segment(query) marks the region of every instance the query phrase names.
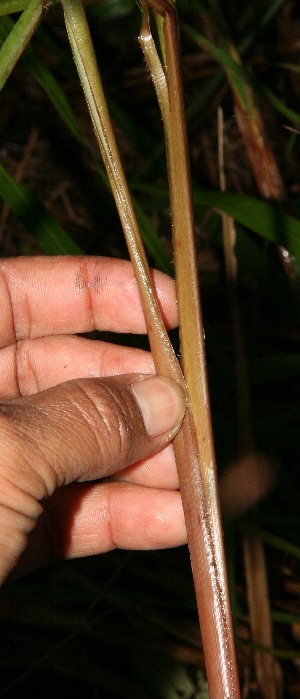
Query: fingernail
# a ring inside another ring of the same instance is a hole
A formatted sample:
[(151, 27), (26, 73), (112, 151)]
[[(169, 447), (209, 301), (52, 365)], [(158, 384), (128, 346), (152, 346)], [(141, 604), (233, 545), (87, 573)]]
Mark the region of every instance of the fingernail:
[(131, 385), (131, 390), (136, 400), (141, 411), (145, 428), (149, 436), (154, 437), (161, 435), (167, 432), (177, 432), (184, 416), (186, 406), (184, 393), (180, 386), (170, 379), (155, 376), (141, 381), (138, 381)]

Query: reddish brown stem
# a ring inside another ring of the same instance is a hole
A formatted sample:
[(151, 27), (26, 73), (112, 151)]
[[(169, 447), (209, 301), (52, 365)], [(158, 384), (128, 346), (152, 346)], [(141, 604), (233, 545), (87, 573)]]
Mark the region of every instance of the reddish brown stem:
[(175, 454), (184, 509), (206, 665), (210, 696), (214, 699), (239, 699), (239, 688), (226, 571), (216, 479), (216, 471), (207, 381), (203, 326), (199, 290), (192, 207), (190, 174), (184, 104), (181, 76), (180, 54), (176, 15), (174, 5), (166, 0), (146, 0), (163, 18), (164, 51), (166, 59), (166, 75), (169, 102), (166, 121), (163, 111), (167, 149), (173, 231), (174, 254), (179, 313), (179, 323), (183, 371), (187, 386), (188, 400), (188, 410), (183, 427), (174, 441)]
[[(170, 116), (174, 122), (174, 132), (181, 141), (177, 144), (167, 140), (170, 175), (172, 208), (174, 208), (174, 224), (178, 230), (186, 231), (187, 241), (175, 238), (175, 252), (178, 275), (179, 308), (182, 328), (182, 345), (187, 358), (190, 342), (194, 348), (194, 357), (190, 364), (184, 360), (190, 405), (181, 430), (175, 441), (175, 448), (192, 561), (211, 699), (238, 699), (239, 695), (232, 627), (228, 596), (217, 492), (205, 368), (203, 336), (194, 246), (189, 171), (180, 71), (177, 29), (173, 5), (161, 0), (153, 5), (163, 16), (167, 51), (169, 92), (175, 91), (174, 100), (170, 93)], [(179, 365), (169, 341), (161, 316), (153, 284), (113, 133), (89, 31), (81, 0), (61, 0), (65, 12), (66, 24), (102, 154), (112, 186), (140, 291), (151, 347), (157, 372), (185, 384)], [(185, 336), (183, 317), (187, 319), (190, 336)], [(174, 144), (176, 157), (178, 152), (179, 162), (174, 165)], [(185, 277), (189, 296), (185, 296)]]

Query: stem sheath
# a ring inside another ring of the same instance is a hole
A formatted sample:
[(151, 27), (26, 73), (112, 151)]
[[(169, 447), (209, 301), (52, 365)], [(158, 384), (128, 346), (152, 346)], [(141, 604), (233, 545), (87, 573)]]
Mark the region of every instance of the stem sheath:
[[(173, 240), (179, 315), (180, 341), (183, 371), (187, 387), (189, 409), (186, 418), (186, 422), (174, 441), (175, 455), (185, 515), (188, 537), (210, 694), (213, 699), (239, 699), (239, 687), (225, 561), (217, 486), (216, 470), (208, 390), (204, 341), (204, 332), (200, 299), (191, 192), (191, 185), (184, 103), (181, 76), (180, 51), (175, 8), (173, 2), (168, 0), (144, 0), (143, 5), (143, 20), (140, 40), (156, 89), (164, 123), (167, 152), (173, 232)], [(166, 65), (165, 82), (161, 77), (162, 68), (155, 50), (154, 41), (150, 42), (150, 24), (145, 15), (148, 4), (163, 18), (163, 53)]]
[[(167, 70), (166, 77), (162, 67), (159, 71), (161, 86), (161, 108), (165, 116), (172, 210), (174, 221), (174, 243), (178, 290), (183, 362), (188, 388), (188, 407), (182, 427), (174, 441), (174, 445), (187, 528), (203, 641), (211, 699), (239, 699), (239, 691), (220, 522), (205, 367), (203, 332), (198, 287), (190, 188), (188, 156), (180, 72), (180, 63), (176, 19), (173, 5), (163, 0), (151, 3), (162, 18), (159, 25), (163, 32)], [(89, 30), (81, 0), (61, 0), (70, 41), (102, 155), (112, 187), (140, 292), (152, 352), (157, 373), (176, 379), (185, 389), (185, 382), (163, 322), (115, 140), (106, 104)], [(150, 47), (152, 66), (154, 80), (159, 60)], [(146, 7), (143, 20), (144, 29), (150, 41)], [(190, 342), (194, 345), (194, 357), (190, 351)], [(175, 141), (169, 137), (173, 130)]]

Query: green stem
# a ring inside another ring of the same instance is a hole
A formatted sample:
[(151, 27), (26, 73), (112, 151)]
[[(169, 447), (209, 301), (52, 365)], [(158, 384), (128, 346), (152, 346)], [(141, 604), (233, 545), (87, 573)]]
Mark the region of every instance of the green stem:
[(0, 91), (25, 48), (47, 9), (50, 4), (39, 0), (30, 0), (30, 1), (15, 24), (12, 30), (6, 38), (1, 48), (0, 55)]
[(28, 5), (28, 0), (0, 0), (0, 16), (3, 16), (8, 15), (14, 13), (22, 12)]
[(65, 20), (70, 42), (99, 145), (115, 198), (124, 233), (137, 280), (142, 301), (148, 332), (150, 344), (156, 354), (160, 373), (175, 379), (183, 384), (182, 374), (163, 322), (154, 287), (127, 184), (113, 132), (104, 94), (88, 25), (81, 0), (61, 0), (65, 16)]

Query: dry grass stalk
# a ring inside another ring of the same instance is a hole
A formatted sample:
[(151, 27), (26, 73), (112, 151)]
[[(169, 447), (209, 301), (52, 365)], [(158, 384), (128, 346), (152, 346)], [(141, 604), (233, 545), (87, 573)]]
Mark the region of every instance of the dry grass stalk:
[[(250, 109), (246, 107), (245, 103), (240, 99), (239, 93), (230, 77), (228, 70), (227, 75), (234, 99), (234, 105), (236, 117), (239, 128), (248, 156), (251, 167), (259, 192), (264, 199), (275, 201), (284, 201), (286, 197), (286, 193), (284, 185), (273, 150), (267, 135), (262, 116), (255, 102), (252, 88), (249, 85), (245, 86), (247, 93), (247, 99)], [(292, 257), (285, 248), (278, 246), (278, 252), (282, 266), (292, 286), (294, 287), (294, 279)], [(241, 65), (240, 57), (231, 43), (229, 49), (237, 65)]]
[[(271, 144), (266, 131), (263, 119), (256, 102), (252, 87), (241, 73), (242, 63), (238, 51), (229, 36), (229, 31), (219, 9), (218, 25), (212, 21), (212, 15), (204, 13), (203, 22), (209, 41), (201, 37), (193, 37), (196, 43), (205, 50), (210, 52), (216, 58), (213, 51), (213, 45), (218, 45), (222, 47), (223, 53), (228, 60), (222, 66), (232, 93), (236, 117), (239, 128), (247, 153), (252, 172), (259, 192), (264, 199), (281, 202), (285, 200), (286, 194), (284, 185)], [(298, 295), (295, 285), (294, 259), (286, 249), (278, 246), (278, 254), (285, 273), (296, 296)]]
[[(240, 456), (252, 459), (254, 464), (262, 457), (255, 452), (252, 430), (251, 405), (247, 363), (240, 308), (237, 289), (237, 263), (234, 251), (236, 235), (233, 219), (224, 213), (222, 217), (225, 264), (229, 295), (229, 302), (233, 333), (236, 364), (237, 416)], [(244, 533), (243, 538), (243, 546), (251, 635), (253, 643), (268, 648), (273, 648), (273, 638), (266, 563), (263, 542), (258, 538)], [(272, 656), (258, 651), (254, 651), (254, 665), (258, 686), (264, 699), (278, 699), (281, 691), (281, 674), (278, 664)], [(220, 107), (218, 115), (219, 171), (221, 191), (226, 191), (226, 183), (224, 171), (223, 126), (223, 114)]]

